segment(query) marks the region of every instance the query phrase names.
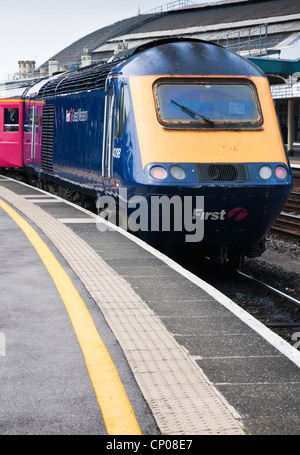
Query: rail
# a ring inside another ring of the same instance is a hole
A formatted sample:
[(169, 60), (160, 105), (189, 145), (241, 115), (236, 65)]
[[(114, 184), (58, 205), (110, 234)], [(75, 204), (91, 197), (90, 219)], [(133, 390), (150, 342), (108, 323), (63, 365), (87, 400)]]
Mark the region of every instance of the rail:
[(293, 215), (289, 213), (283, 212), (281, 212), (281, 213), (276, 221), (276, 222), (272, 228), (274, 230), (276, 230), (289, 235), (292, 236), (300, 237), (300, 216), (298, 215)]
[[(249, 281), (256, 284), (257, 285), (261, 288), (282, 299), (283, 299), (286, 303), (294, 305), (292, 306), (298, 310), (296, 311), (300, 310), (300, 301), (285, 293), (255, 278), (250, 275), (248, 275), (243, 272), (239, 270), (236, 270), (236, 273), (240, 276)], [(295, 325), (299, 326), (299, 325), (298, 321)]]

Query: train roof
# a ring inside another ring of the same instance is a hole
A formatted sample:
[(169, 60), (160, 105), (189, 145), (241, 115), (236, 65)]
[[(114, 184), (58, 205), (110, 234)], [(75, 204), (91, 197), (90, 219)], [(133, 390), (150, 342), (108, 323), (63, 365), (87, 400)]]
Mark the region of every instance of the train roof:
[(121, 74), (125, 76), (136, 75), (164, 75), (168, 74), (189, 75), (198, 75), (255, 76), (266, 77), (264, 73), (255, 65), (244, 58), (216, 44), (195, 39), (175, 38), (152, 41), (118, 54), (105, 63), (98, 64), (57, 75), (41, 86), (37, 94), (38, 99), (97, 89), (104, 89), (106, 80), (109, 74)]
[(145, 75), (152, 74), (157, 75), (161, 74), (198, 75), (202, 76), (209, 75), (242, 76), (241, 75), (267, 77), (258, 67), (239, 55), (224, 48), (214, 43), (192, 38), (179, 37), (153, 41), (141, 45), (136, 48), (125, 51), (116, 56), (112, 61), (124, 60), (118, 68), (118, 71), (125, 75)]
[(27, 80), (17, 81), (13, 81), (0, 84), (0, 99), (8, 99), (23, 98), (31, 87), (34, 86), (39, 79), (25, 79)]

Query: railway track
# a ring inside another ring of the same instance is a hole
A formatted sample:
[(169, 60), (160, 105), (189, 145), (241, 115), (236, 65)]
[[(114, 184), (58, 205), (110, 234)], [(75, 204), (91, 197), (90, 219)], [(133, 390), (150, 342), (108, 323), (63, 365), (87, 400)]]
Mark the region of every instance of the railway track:
[[(251, 286), (251, 293), (256, 292), (256, 301), (263, 302), (263, 303), (258, 309), (258, 305), (253, 304), (253, 297), (246, 295), (241, 305), (244, 309), (250, 313), (267, 327), (295, 347), (295, 335), (297, 335), (297, 339), (300, 338), (300, 300), (299, 300), (260, 280), (239, 270), (236, 270), (236, 274)], [(258, 298), (258, 294), (262, 294), (262, 298)]]
[[(287, 234), (291, 236), (300, 237), (300, 215), (296, 215), (292, 213), (288, 213), (284, 211), (279, 216), (275, 224), (272, 228), (274, 230)], [(286, 206), (285, 209), (283, 210), (286, 210)]]
[[(277, 298), (278, 298), (285, 303), (291, 306), (296, 312), (300, 311), (300, 300), (296, 299), (285, 293), (267, 284), (262, 281), (257, 279), (250, 275), (248, 275), (243, 272), (237, 269), (236, 273), (244, 279), (248, 281), (249, 282), (251, 282), (263, 290), (266, 291)], [(300, 328), (300, 319), (299, 322), (292, 324), (297, 324)]]
[(293, 213), (294, 212), (300, 214), (300, 192), (292, 192), (286, 204), (285, 205), (285, 210)]

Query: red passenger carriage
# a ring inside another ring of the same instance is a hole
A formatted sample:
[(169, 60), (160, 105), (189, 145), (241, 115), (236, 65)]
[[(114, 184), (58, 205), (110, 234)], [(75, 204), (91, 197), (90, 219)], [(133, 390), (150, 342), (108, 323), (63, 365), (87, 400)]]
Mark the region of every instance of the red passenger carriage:
[(23, 167), (23, 152), (22, 148), (23, 142), (23, 118), (24, 100), (21, 98), (4, 99), (0, 97), (0, 167)]
[(0, 168), (24, 168), (23, 143), (26, 138), (24, 138), (24, 127), (25, 95), (27, 95), (28, 91), (37, 81), (36, 79), (31, 79), (29, 80), (17, 81), (0, 84)]

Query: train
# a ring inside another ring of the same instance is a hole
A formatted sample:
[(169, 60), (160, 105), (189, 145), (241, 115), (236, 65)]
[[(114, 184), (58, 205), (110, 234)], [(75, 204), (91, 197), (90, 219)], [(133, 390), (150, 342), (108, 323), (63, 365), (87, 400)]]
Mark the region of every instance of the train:
[[(0, 169), (23, 169), (30, 183), (87, 206), (92, 205), (103, 218), (112, 219), (153, 245), (189, 246), (196, 251), (235, 265), (244, 257), (259, 257), (265, 250), (265, 238), (281, 211), (289, 195), (293, 182), (292, 174), (266, 75), (250, 61), (216, 44), (195, 39), (178, 38), (151, 41), (119, 53), (108, 60), (83, 68), (56, 74), (51, 77), (13, 83), (0, 87)], [(17, 118), (13, 122), (13, 110)]]

